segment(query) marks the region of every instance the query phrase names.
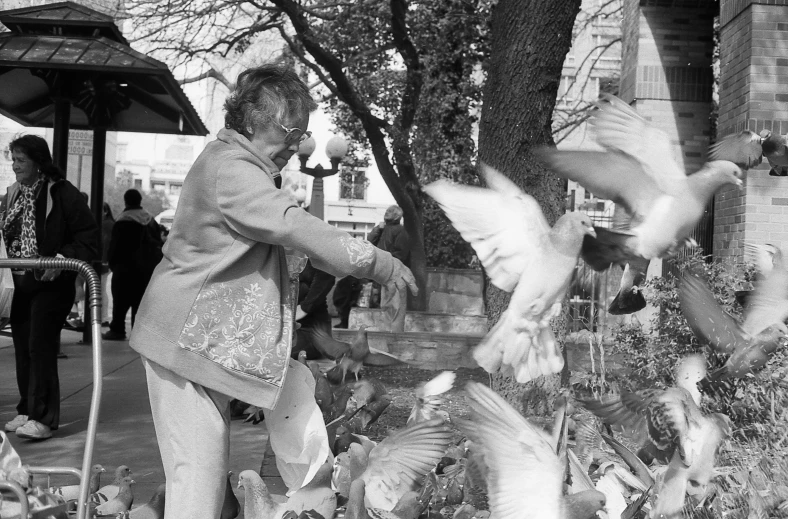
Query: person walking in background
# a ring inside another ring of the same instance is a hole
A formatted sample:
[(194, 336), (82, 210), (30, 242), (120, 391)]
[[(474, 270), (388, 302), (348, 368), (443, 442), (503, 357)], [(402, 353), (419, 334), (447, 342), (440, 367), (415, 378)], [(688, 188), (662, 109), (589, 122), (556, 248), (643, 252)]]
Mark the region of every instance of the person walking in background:
[[(401, 207), (392, 204), (385, 212), (383, 225), (377, 226), (380, 230), (378, 235), (374, 236), (375, 228), (369, 235), (376, 241), (372, 242), (382, 250), (389, 252), (406, 266), (410, 268), (410, 255), (411, 247), (410, 238), (407, 232), (401, 224), (401, 220), (403, 213)], [(391, 327), (390, 332), (403, 332), (405, 320), (407, 303), (407, 294), (403, 287), (399, 287), (391, 284), (387, 285), (383, 284), (381, 288), (381, 295), (380, 306), (385, 312)]]
[[(8, 187), (5, 197), (0, 200), (0, 222), (9, 258), (65, 257), (89, 262), (98, 257), (98, 227), (84, 199), (78, 190), (64, 178), (62, 173), (53, 163), (47, 142), (39, 136), (25, 135), (13, 140), (9, 145), (16, 182)], [(37, 440), (48, 439), (59, 426), (60, 394), (57, 360), (60, 333), (75, 299), (76, 271), (43, 270), (14, 270), (14, 292), (10, 317), (16, 362), (16, 374), (20, 397), (16, 417), (4, 425), (5, 431), (15, 432), (18, 437)]]
[(129, 189), (124, 194), (125, 209), (118, 217), (112, 229), (110, 243), (107, 255), (108, 263), (112, 273), (111, 287), (113, 302), (112, 320), (108, 331), (101, 336), (106, 340), (122, 340), (126, 339), (125, 322), (127, 313), (131, 308), (131, 323), (133, 328), (141, 300), (155, 268), (162, 259), (162, 242), (158, 224), (150, 214), (141, 207), (142, 196), (137, 189)]
[(230, 450), (230, 403), (233, 398), (263, 408), (277, 467), (287, 487), (293, 492), (309, 482), (331, 456), (324, 421), (314, 397), (314, 378), (306, 366), (290, 358), (294, 333), (294, 318), (300, 261), (287, 261), (307, 255), (314, 267), (335, 276), (353, 275), (417, 288), (411, 271), (390, 255), (305, 212), (289, 192), (281, 189), (281, 172), (308, 136), (309, 114), (317, 108), (307, 86), (292, 69), (281, 65), (265, 65), (243, 71), (225, 103), (225, 126), (200, 154), (185, 178), (177, 211), (163, 255), (142, 302), (129, 345), (141, 354), (146, 372), (150, 403), (166, 479), (165, 518), (219, 517), (225, 492)]
[(295, 319), (300, 325), (297, 331), (297, 346), (292, 349), (291, 357), (297, 360), (299, 351), (306, 351), (308, 361), (322, 358), (327, 352), (320, 346), (323, 340), (332, 339), (331, 328), (331, 316), (328, 311), (327, 297), (335, 282), (334, 276), (316, 268), (312, 265), (311, 261), (307, 261), (306, 266), (299, 276), (298, 304)]
[(101, 229), (102, 235), (102, 256), (101, 279), (102, 307), (101, 305), (101, 321), (103, 326), (108, 326), (111, 314), (112, 300), (111, 290), (109, 289), (111, 276), (108, 259), (113, 227), (116, 222), (110, 206), (107, 202), (103, 202), (103, 217)]

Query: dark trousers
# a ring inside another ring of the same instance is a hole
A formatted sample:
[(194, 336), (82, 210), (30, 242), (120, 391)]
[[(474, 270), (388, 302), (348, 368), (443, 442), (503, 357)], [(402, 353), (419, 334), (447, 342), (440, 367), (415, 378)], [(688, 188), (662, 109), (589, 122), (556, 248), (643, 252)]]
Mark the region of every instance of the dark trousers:
[(135, 320), (136, 314), (150, 278), (151, 274), (142, 274), (134, 272), (113, 272), (111, 287), (113, 302), (112, 320), (110, 326), (110, 330), (121, 334), (125, 334), (125, 318), (130, 308), (132, 310), (131, 323), (133, 328)]
[(16, 373), (20, 399), (16, 412), (55, 430), (59, 425), (60, 399), (57, 357), (61, 330), (73, 304), (75, 296), (75, 276), (64, 272), (52, 282), (37, 281), (30, 271), (21, 276), (13, 275), (15, 287), (10, 318), (16, 361)]

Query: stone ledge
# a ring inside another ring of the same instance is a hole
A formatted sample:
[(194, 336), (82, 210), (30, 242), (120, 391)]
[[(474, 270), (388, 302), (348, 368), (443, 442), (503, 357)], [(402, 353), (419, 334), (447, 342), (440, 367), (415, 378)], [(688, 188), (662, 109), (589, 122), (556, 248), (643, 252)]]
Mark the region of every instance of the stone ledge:
[[(408, 311), (405, 318), (405, 332), (438, 332), (484, 334), (487, 330), (487, 317), (483, 315), (456, 315), (426, 312)], [(357, 329), (362, 325), (381, 330), (385, 330), (387, 326), (387, 319), (383, 310), (376, 308), (372, 309), (355, 307), (351, 309), (349, 320), (349, 329)]]

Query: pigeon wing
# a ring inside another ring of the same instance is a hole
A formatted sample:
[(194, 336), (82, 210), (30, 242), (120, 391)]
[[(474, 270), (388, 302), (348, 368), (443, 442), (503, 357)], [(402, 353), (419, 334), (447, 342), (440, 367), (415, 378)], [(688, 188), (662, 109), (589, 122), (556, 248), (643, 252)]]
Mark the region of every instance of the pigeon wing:
[(731, 354), (735, 351), (746, 346), (749, 340), (736, 320), (722, 310), (707, 285), (698, 277), (688, 273), (683, 277), (679, 291), (679, 298), (681, 310), (697, 339), (703, 344), (707, 344), (718, 353)]
[(746, 130), (739, 133), (730, 135), (715, 143), (710, 146), (708, 156), (709, 160), (727, 160), (736, 164), (743, 168), (747, 169), (761, 164), (763, 157), (762, 143), (763, 139), (757, 134), (749, 130)]
[[(382, 441), (370, 452), (367, 468), (361, 476), (368, 488), (367, 498), (375, 499), (372, 490), (385, 489), (390, 500), (395, 494), (394, 504), (406, 491), (415, 489), (425, 475), (436, 466), (448, 448), (453, 434), (444, 424), (442, 418), (415, 424), (393, 434)], [(379, 496), (385, 501), (387, 497)], [(373, 507), (384, 508), (373, 504)]]
[(668, 137), (664, 132), (653, 127), (627, 103), (615, 96), (604, 93), (597, 105), (599, 109), (591, 119), (597, 142), (605, 148), (618, 150), (638, 160), (641, 164), (643, 169), (657, 184), (662, 191), (674, 193), (686, 180), (686, 174), (674, 160), (675, 150)]
[(784, 328), (784, 322), (788, 316), (788, 272), (782, 262), (782, 256), (775, 254), (774, 268), (756, 286), (753, 294), (749, 302), (742, 327), (746, 333), (753, 337), (773, 326)]
[(454, 422), (474, 443), (474, 447), (481, 450), (488, 470), (487, 475), (488, 496), (491, 514), (498, 519), (561, 519), (561, 500), (564, 468), (555, 453), (549, 436), (527, 420), (495, 392), (481, 384), (470, 382), (467, 386), (471, 413), (469, 421), (455, 418)]
[(622, 427), (627, 435), (639, 444), (645, 442), (648, 432), (646, 417), (647, 409), (659, 394), (658, 390), (644, 390), (639, 393), (625, 392), (618, 394), (605, 395), (597, 399), (579, 400), (584, 407), (608, 424)]
[[(536, 200), (519, 190), (502, 193), (495, 190), (456, 184), (443, 179), (424, 186), (423, 190), (439, 204), (463, 238), (471, 244), (483, 265), (493, 284), (504, 291), (511, 292), (517, 284), (522, 273), (538, 262), (541, 257), (539, 253), (544, 247), (550, 228)], [(495, 185), (503, 184), (500, 173), (489, 175)]]
[(653, 178), (647, 174), (640, 162), (631, 156), (617, 152), (573, 151), (561, 151), (549, 148), (535, 149), (535, 154), (553, 170), (558, 176), (576, 181), (593, 194), (612, 201), (623, 206), (636, 222), (641, 221), (649, 212), (654, 202), (663, 192)]

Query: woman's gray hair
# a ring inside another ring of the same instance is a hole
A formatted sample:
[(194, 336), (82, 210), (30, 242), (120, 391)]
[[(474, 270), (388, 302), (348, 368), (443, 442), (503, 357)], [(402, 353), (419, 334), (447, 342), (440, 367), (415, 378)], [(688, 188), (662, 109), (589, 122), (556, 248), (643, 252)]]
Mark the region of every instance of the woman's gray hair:
[(267, 64), (259, 67), (247, 69), (238, 76), (235, 89), (225, 101), (225, 127), (249, 136), (248, 128), (254, 129), (270, 125), (271, 119), (281, 124), (290, 116), (303, 117), (318, 108), (311, 95), (307, 86), (290, 67), (278, 64)]

